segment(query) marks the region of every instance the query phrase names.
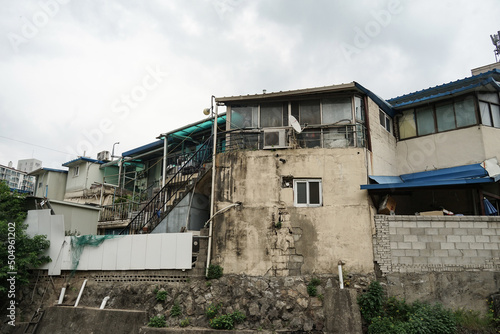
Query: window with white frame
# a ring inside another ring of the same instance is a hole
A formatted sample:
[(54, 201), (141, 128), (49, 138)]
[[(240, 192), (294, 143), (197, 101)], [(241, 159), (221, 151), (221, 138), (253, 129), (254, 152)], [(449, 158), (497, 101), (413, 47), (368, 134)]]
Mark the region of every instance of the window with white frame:
[(317, 207), (322, 205), (322, 184), (321, 179), (294, 179), (293, 183), (294, 197), (294, 206), (299, 207)]
[(392, 133), (392, 125), (391, 127), (392, 122), (390, 117), (383, 111), (379, 109), (379, 114), (380, 124), (390, 133)]

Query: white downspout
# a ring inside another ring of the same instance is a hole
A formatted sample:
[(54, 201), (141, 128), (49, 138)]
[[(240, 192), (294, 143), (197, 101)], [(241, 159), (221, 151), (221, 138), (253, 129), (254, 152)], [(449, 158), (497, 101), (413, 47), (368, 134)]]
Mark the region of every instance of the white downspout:
[(340, 289), (344, 289), (344, 285), (343, 278), (342, 268), (343, 262), (340, 260), (338, 263), (338, 267), (339, 279)]
[(104, 309), (108, 300), (110, 299), (110, 296), (106, 296), (103, 300), (100, 306), (100, 309)]
[[(212, 232), (213, 234), (213, 224), (211, 220), (214, 214), (215, 192), (216, 165), (216, 160), (217, 138), (217, 128), (218, 106), (215, 102), (214, 126), (213, 133), (213, 145), (212, 168), (212, 185), (211, 192), (210, 215), (209, 231), (208, 246), (206, 267), (206, 275), (208, 275), (208, 269), (210, 264), (211, 258)], [(214, 98), (212, 95), (212, 99)]]
[(166, 166), (167, 160), (167, 152), (168, 138), (166, 134), (165, 134), (164, 138), (163, 157), (163, 164), (162, 183), (162, 189), (165, 185), (166, 174), (167, 168), (167, 164)]
[(62, 287), (61, 291), (58, 301), (59, 306), (61, 303), (62, 305), (62, 303), (64, 299), (66, 288), (66, 286), (64, 286), (65, 287)]
[(88, 279), (85, 279), (80, 290), (79, 294), (75, 303), (74, 307), (77, 307), (81, 298), (82, 294), (86, 284), (87, 280)]

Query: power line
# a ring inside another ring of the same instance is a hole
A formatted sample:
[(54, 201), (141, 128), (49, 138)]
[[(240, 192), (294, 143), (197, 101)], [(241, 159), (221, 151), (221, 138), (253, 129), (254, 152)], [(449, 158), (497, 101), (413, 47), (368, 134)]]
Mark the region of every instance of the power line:
[(68, 155), (68, 154), (73, 155), (73, 154), (66, 152), (61, 151), (43, 146), (36, 144), (31, 143), (15, 139), (0, 135), (0, 138), (4, 138), (9, 140), (21, 143), (28, 145), (42, 148), (48, 150)]

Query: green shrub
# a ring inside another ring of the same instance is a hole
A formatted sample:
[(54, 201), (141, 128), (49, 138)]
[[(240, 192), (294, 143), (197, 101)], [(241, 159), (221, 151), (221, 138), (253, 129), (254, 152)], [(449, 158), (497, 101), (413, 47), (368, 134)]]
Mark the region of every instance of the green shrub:
[(159, 316), (155, 316), (151, 317), (148, 323), (148, 326), (151, 327), (161, 328), (162, 327), (166, 327), (166, 320), (164, 315), (157, 315)]
[(241, 312), (237, 310), (230, 314), (234, 322), (235, 323), (239, 323), (243, 322), (246, 318), (246, 315)]
[(310, 282), (307, 286), (307, 291), (309, 295), (309, 296), (313, 297), (317, 296), (317, 286), (320, 285), (321, 282), (319, 278), (312, 278)]
[(160, 302), (164, 302), (165, 301), (168, 294), (169, 293), (165, 290), (160, 290), (156, 292), (156, 300)]
[(171, 317), (177, 317), (182, 314), (182, 311), (178, 301), (175, 301), (174, 304), (171, 309), (170, 314)]
[(316, 286), (312, 285), (309, 284), (307, 287), (307, 291), (309, 295), (309, 296), (313, 297), (317, 296), (317, 290)]
[(190, 325), (190, 323), (189, 318), (184, 318), (186, 319), (181, 320), (179, 324), (181, 328), (182, 327), (186, 327)]
[(399, 300), (396, 298), (385, 299), (383, 294), (383, 290), (378, 282), (372, 282), (369, 287), (366, 293), (358, 297), (358, 302), (363, 319), (368, 323), (368, 333), (373, 334), (417, 334), (421, 333), (432, 334), (451, 334), (456, 332), (456, 326), (455, 317), (451, 311), (443, 308), (440, 304), (431, 305), (427, 303), (415, 302), (412, 304), (408, 304), (403, 300)]
[(223, 269), (221, 266), (217, 265), (211, 265), (213, 264), (209, 265), (207, 276), (207, 279), (217, 279), (223, 276)]
[(239, 311), (235, 311), (234, 313), (217, 316), (214, 318), (209, 320), (209, 326), (214, 329), (219, 329), (230, 330), (234, 329), (235, 324), (240, 323), (246, 319), (245, 315)]
[(310, 284), (314, 285), (315, 286), (319, 286), (321, 284), (321, 280), (318, 278), (314, 277), (313, 279), (312, 277)]
[(358, 297), (357, 301), (360, 308), (361, 315), (366, 322), (371, 323), (372, 319), (382, 314), (382, 308), (384, 300), (383, 295), (383, 289), (378, 281), (373, 281), (369, 286), (366, 293)]
[(218, 313), (222, 305), (221, 303), (217, 304), (210, 304), (206, 310), (205, 309), (205, 313), (208, 319), (213, 319)]

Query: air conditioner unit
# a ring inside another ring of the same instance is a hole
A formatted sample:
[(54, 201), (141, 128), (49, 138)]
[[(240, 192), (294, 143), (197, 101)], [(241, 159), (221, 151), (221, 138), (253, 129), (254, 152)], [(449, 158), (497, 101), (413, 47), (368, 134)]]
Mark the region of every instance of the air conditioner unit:
[(108, 151), (102, 151), (97, 154), (97, 160), (104, 161), (110, 161), (110, 152)]
[(268, 149), (287, 148), (288, 146), (286, 140), (286, 129), (264, 129), (263, 149)]

